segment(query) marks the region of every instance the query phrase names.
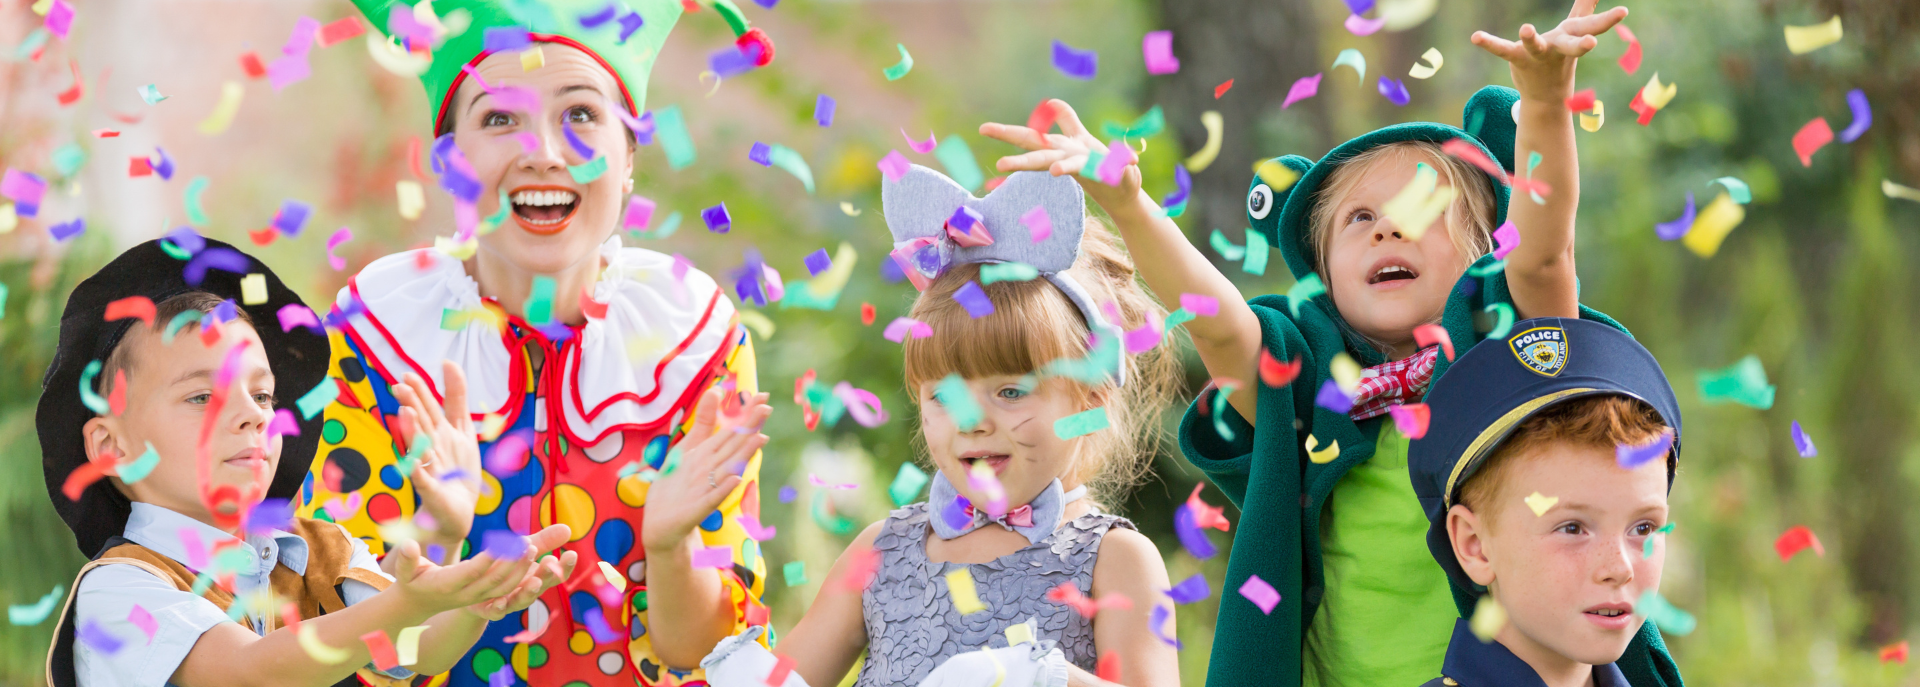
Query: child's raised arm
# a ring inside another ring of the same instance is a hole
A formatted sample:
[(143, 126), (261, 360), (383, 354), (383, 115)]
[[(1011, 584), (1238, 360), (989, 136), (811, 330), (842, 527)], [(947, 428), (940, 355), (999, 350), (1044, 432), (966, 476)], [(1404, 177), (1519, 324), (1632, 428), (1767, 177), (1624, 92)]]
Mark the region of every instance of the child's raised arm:
[(1079, 175), (1092, 149), (1107, 147), (1089, 134), (1069, 104), (1056, 98), (1044, 104), (1053, 108), (1062, 134), (1046, 134), (1024, 126), (984, 123), (979, 133), (1020, 147), (1031, 152), (1001, 158), (997, 163), (998, 171), (1048, 171), (1054, 175), (1073, 174), (1082, 187), (1113, 219), (1142, 277), (1163, 303), (1174, 307), (1184, 293), (1218, 300), (1218, 315), (1193, 319), (1185, 325), (1210, 376), (1232, 378), (1241, 386), (1228, 400), (1249, 424), (1256, 422), (1257, 374), (1262, 335), (1259, 322), (1236, 287), (1206, 259), (1141, 187), (1142, 179), (1137, 165), (1127, 165), (1119, 184), (1112, 186)]
[[(1596, 47), (1598, 35), (1605, 33), (1627, 16), (1629, 10), (1621, 6), (1594, 15), (1596, 0), (1576, 0), (1568, 18), (1548, 33), (1538, 34), (1531, 23), (1520, 27), (1518, 43), (1478, 31), (1472, 37), (1472, 42), (1509, 63), (1512, 77), (1521, 97), (1515, 145), (1516, 175), (1546, 184), (1551, 192), (1541, 194), (1545, 204), (1535, 203), (1530, 194), (1517, 186), (1510, 198), (1507, 216), (1521, 235), (1520, 243), (1507, 258), (1505, 270), (1518, 317), (1579, 317), (1574, 250), (1574, 222), (1580, 194), (1577, 151), (1567, 99), (1572, 95), (1577, 59)], [(1529, 159), (1536, 152), (1542, 161), (1529, 172)]]

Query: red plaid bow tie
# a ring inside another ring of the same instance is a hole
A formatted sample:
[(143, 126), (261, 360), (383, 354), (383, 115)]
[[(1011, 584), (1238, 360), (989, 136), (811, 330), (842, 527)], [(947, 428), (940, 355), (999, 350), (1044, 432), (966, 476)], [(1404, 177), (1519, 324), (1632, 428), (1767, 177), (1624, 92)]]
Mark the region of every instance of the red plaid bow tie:
[[(1003, 518), (996, 520), (989, 515), (987, 519), (1011, 530), (1015, 527), (1033, 527), (1032, 504), (1026, 504), (1007, 512)], [(964, 508), (966, 516), (970, 519), (975, 516), (975, 507), (969, 502)]]
[(1367, 368), (1354, 394), (1354, 404), (1349, 413), (1350, 417), (1357, 422), (1387, 413), (1392, 406), (1418, 401), (1431, 381), (1439, 347), (1432, 346), (1404, 359)]

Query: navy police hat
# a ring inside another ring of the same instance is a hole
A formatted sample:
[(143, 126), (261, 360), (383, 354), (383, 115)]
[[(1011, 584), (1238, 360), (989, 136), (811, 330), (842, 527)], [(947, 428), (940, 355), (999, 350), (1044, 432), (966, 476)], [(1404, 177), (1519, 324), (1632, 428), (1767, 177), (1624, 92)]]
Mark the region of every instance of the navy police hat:
[[(1427, 539), (1430, 551), (1459, 589), (1476, 590), (1454, 557), (1445, 524), (1446, 513), (1455, 504), (1460, 488), (1524, 420), (1547, 408), (1567, 400), (1600, 395), (1619, 395), (1642, 401), (1654, 409), (1674, 434), (1673, 455), (1677, 457), (1680, 445), (1680, 415), (1672, 389), (1655, 357), (1625, 332), (1595, 321), (1565, 318), (1538, 318), (1515, 323), (1506, 338), (1485, 340), (1462, 355), (1430, 389), (1424, 399), (1430, 410), (1429, 431), (1423, 438), (1410, 442), (1408, 461), (1414, 489), (1430, 522)], [(1674, 461), (1668, 461), (1670, 486)]]

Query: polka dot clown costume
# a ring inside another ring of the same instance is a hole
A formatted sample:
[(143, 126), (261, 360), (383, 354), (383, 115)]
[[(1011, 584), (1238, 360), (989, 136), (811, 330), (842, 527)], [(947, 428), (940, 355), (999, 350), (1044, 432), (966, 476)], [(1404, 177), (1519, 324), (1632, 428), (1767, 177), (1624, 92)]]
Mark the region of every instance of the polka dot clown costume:
[[(650, 483), (640, 473), (661, 467), (690, 422), (696, 402), (709, 387), (750, 395), (756, 391), (754, 351), (732, 303), (710, 277), (660, 253), (620, 245), (617, 235), (598, 248), (604, 268), (590, 295), (607, 309), (588, 313), (585, 323), (533, 326), (481, 292), (460, 261), (432, 249), (403, 252), (372, 262), (339, 292), (330, 318), (342, 324), (331, 336), (330, 382), (340, 387), (338, 397), (324, 412), (319, 449), (299, 496), (299, 515), (338, 522), (380, 554), (388, 548), (381, 525), (411, 521), (419, 505), (396, 445), (399, 406), (390, 390), (410, 371), (425, 380), (437, 396), (443, 393), (439, 360), (457, 362), (468, 378), (469, 410), (479, 426), (495, 423), (502, 431), (480, 445), (488, 466), (462, 558), (480, 550), (485, 533), (507, 529), (524, 535), (556, 522), (569, 525), (573, 537), (564, 547), (581, 557), (573, 576), (524, 610), (492, 623), (470, 653), (449, 674), (418, 679), (419, 684), (479, 686), (507, 666), (518, 683), (575, 687), (705, 684), (702, 673), (670, 670), (655, 656), (648, 633), (647, 561), (641, 534)], [(438, 127), (463, 71), (488, 56), (483, 37), (489, 27), (525, 26), (532, 39), (586, 50), (616, 77), (628, 113), (640, 114), (648, 69), (684, 6), (671, 0), (504, 2), (441, 0), (428, 11), (446, 18), (464, 10), (469, 27), (441, 41), (422, 76)], [(732, 569), (719, 570), (740, 633), (763, 590), (766, 564), (736, 518), (758, 515), (758, 455), (746, 464), (741, 485), (697, 528), (703, 545), (734, 550)], [(769, 58), (772, 45), (726, 0), (711, 5), (733, 27), (742, 45), (758, 43)], [(355, 0), (373, 25), (384, 28), (409, 5), (393, 0)], [(490, 312), (453, 329), (444, 328), (444, 312)], [(611, 10), (611, 21), (588, 22)]]

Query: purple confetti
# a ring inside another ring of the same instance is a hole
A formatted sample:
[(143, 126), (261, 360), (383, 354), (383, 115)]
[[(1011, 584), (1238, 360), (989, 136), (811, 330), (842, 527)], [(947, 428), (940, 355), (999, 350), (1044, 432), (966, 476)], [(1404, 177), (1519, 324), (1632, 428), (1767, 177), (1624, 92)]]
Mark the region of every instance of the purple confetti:
[(76, 218), (66, 223), (55, 224), (49, 227), (49, 232), (56, 241), (64, 242), (84, 232), (85, 228), (84, 218)]
[(1855, 89), (1848, 92), (1846, 97), (1852, 112), (1853, 120), (1847, 128), (1838, 134), (1838, 139), (1844, 143), (1851, 143), (1864, 134), (1872, 124), (1872, 113), (1863, 90)]
[(810, 276), (816, 276), (832, 267), (832, 261), (827, 252), (823, 247), (806, 256), (804, 262), (809, 272)]
[(190, 255), (199, 253), (205, 246), (205, 240), (191, 227), (184, 226), (177, 228), (163, 237)]
[[(757, 55), (750, 54), (737, 47), (732, 46), (709, 53), (709, 69), (722, 79), (729, 78), (752, 71), (756, 67)], [(760, 48), (757, 44), (752, 44), (751, 47), (756, 54)]]
[(225, 299), (218, 304), (213, 311), (207, 314), (205, 319), (213, 324), (218, 325), (235, 320), (238, 316), (238, 307), (232, 299)]
[(284, 56), (273, 61), (268, 67), (269, 81), (276, 92), (300, 81), (307, 79), (311, 74), (310, 62), (305, 54)]
[(614, 642), (622, 638), (621, 634), (615, 631), (608, 625), (601, 608), (597, 602), (582, 613), (584, 622), (589, 633), (597, 644), (609, 643)]
[(797, 497), (797, 490), (791, 486), (782, 486), (778, 493), (778, 498), (781, 503), (792, 503)]
[(402, 3), (398, 3), (391, 7), (387, 26), (389, 35), (401, 37), (403, 41), (422, 44), (430, 42), (433, 36), (433, 29), (419, 22), (414, 16), (410, 8)]
[(164, 180), (170, 180), (175, 169), (174, 165), (163, 149), (156, 147), (157, 161), (150, 161), (150, 165), (154, 172)]
[(1351, 14), (1357, 15), (1362, 14), (1372, 9), (1375, 5), (1375, 0), (1345, 0)]
[(819, 127), (830, 127), (833, 121), (837, 104), (834, 98), (821, 93), (817, 98), (814, 118)]
[(1791, 426), (1792, 437), (1798, 454), (1804, 458), (1810, 458), (1818, 455), (1817, 449), (1810, 437), (1804, 431), (1799, 422), (1795, 419)]
[(771, 167), (771, 162), (770, 156), (771, 152), (771, 147), (767, 144), (756, 141), (751, 148), (749, 152), (749, 160), (762, 166)]
[(82, 622), (76, 633), (76, 637), (82, 642), (96, 651), (104, 655), (113, 655), (122, 649), (124, 643), (101, 626), (93, 619), (89, 618)]
[(878, 163), (878, 168), (882, 171), (888, 181), (896, 181), (902, 176), (909, 171), (911, 163), (901, 154), (896, 150), (893, 150)]
[(1092, 80), (1097, 72), (1098, 54), (1093, 50), (1079, 51), (1056, 39), (1052, 46), (1052, 63), (1055, 68), (1068, 77), (1080, 80)]
[(490, 53), (494, 53), (527, 50), (532, 44), (531, 37), (525, 28), (517, 26), (489, 27), (484, 31), (484, 49)]
[(286, 408), (277, 408), (273, 418), (269, 425), (267, 434), (269, 438), (277, 436), (300, 436), (300, 429), (299, 422), (292, 409)]
[(272, 226), (282, 234), (290, 238), (297, 237), (302, 230), (311, 212), (311, 206), (297, 201), (289, 200), (284, 202), (282, 207), (275, 216)]
[(1176, 649), (1182, 649), (1182, 644), (1178, 639), (1163, 633), (1161, 628), (1166, 625), (1171, 612), (1164, 606), (1155, 605), (1150, 612), (1150, 629), (1157, 638)]
[(267, 498), (255, 505), (248, 513), (245, 525), (245, 531), (251, 534), (264, 535), (274, 530), (287, 530), (291, 525), (295, 510), (289, 499), (279, 498)]
[(1695, 220), (1696, 208), (1694, 194), (1690, 190), (1686, 194), (1686, 207), (1682, 216), (1674, 221), (1656, 224), (1656, 233), (1661, 240), (1670, 241), (1681, 238), (1687, 234)]
[(1183, 165), (1176, 165), (1175, 173), (1177, 190), (1162, 200), (1162, 206), (1169, 208), (1182, 205), (1190, 198), (1192, 184), (1190, 175), (1185, 166)]
[(983, 219), (979, 212), (963, 205), (956, 209), (946, 222), (951, 228), (964, 232), (970, 232), (974, 226), (980, 223)]
[(1217, 549), (1202, 529), (1196, 525), (1193, 515), (1187, 505), (1183, 504), (1176, 509), (1174, 517), (1174, 525), (1179, 539), (1188, 552), (1199, 559), (1207, 559), (1217, 554)]
[(1298, 101), (1315, 96), (1323, 74), (1318, 73), (1310, 77), (1303, 77), (1292, 84), (1282, 105), (1282, 110)]
[(710, 231), (714, 233), (725, 234), (730, 230), (731, 224), (730, 215), (724, 203), (701, 210), (701, 217)]
[(24, 217), (34, 217), (46, 190), (46, 182), (38, 175), (9, 168), (0, 180), (0, 194), (15, 201), (18, 206), (17, 213)]
[(486, 453), (483, 467), (489, 473), (500, 479), (504, 479), (515, 475), (526, 466), (532, 439), (530, 431), (523, 429), (499, 436)]
[(612, 20), (618, 15), (619, 5), (611, 3), (600, 11), (592, 14), (579, 16), (578, 21), (581, 27), (590, 30), (598, 27)]
[(1281, 599), (1280, 594), (1268, 583), (1257, 575), (1249, 575), (1248, 579), (1238, 590), (1240, 594), (1261, 609), (1264, 614), (1269, 614)]
[(953, 299), (960, 304), (969, 314), (971, 318), (977, 318), (992, 314), (995, 310), (991, 301), (977, 282), (970, 280), (954, 292)]
[(621, 31), (619, 43), (623, 44), (636, 32), (645, 25), (644, 19), (636, 12), (629, 11), (628, 13), (620, 17)]
[(563, 134), (570, 147), (582, 158), (590, 161), (596, 157), (596, 151), (579, 138), (572, 129), (570, 122), (563, 122)]
[(766, 9), (774, 9), (779, 0), (754, 0), (754, 3)]
[(1406, 106), (1411, 99), (1404, 83), (1398, 80), (1389, 78), (1385, 76), (1380, 76), (1377, 87), (1379, 93), (1397, 106)]
[(1167, 594), (1176, 604), (1188, 604), (1208, 598), (1212, 592), (1204, 574), (1195, 574), (1168, 590)]
[(967, 508), (971, 505), (964, 496), (956, 496), (956, 498), (942, 506), (940, 514), (944, 522), (953, 530), (963, 530), (971, 523), (973, 518), (967, 513)]
[(1354, 403), (1353, 399), (1344, 392), (1334, 380), (1328, 379), (1323, 384), (1316, 397), (1316, 405), (1323, 407), (1343, 415), (1349, 413)]
[(425, 553), (430, 560), (436, 561), (440, 561), (444, 560), (445, 549), (442, 545), (436, 544), (429, 544), (426, 548)]
[(1144, 36), (1142, 42), (1143, 61), (1149, 74), (1159, 75), (1179, 72), (1180, 62), (1172, 53), (1173, 34), (1170, 30), (1148, 31)]
[(509, 529), (495, 529), (484, 531), (482, 538), (482, 552), (487, 554), (498, 560), (514, 560), (523, 556), (526, 552), (528, 546), (525, 538)]
[[(492, 673), (488, 679), (488, 687), (513, 687), (516, 683), (515, 674), (513, 666), (509, 665), (502, 665), (500, 669)], [(604, 617), (602, 621), (604, 625)]]
[(1663, 432), (1658, 439), (1643, 446), (1639, 446), (1628, 444), (1620, 444), (1616, 446), (1616, 460), (1620, 467), (1630, 470), (1635, 469), (1651, 461), (1665, 457), (1672, 445), (1673, 437), (1672, 432)]

